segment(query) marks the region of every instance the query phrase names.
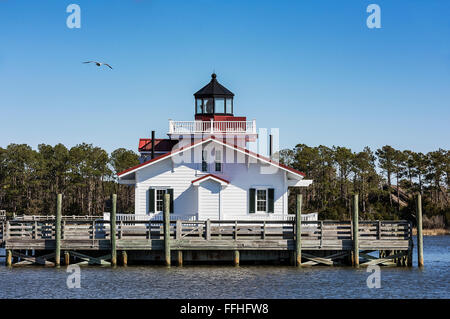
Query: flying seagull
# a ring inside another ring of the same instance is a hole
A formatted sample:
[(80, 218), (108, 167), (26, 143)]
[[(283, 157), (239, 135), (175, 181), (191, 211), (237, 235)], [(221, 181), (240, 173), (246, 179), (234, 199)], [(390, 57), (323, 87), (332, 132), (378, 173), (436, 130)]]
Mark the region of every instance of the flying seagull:
[(100, 67), (101, 65), (105, 65), (109, 67), (111, 69), (113, 69), (109, 64), (101, 62), (93, 61), (89, 61), (85, 62), (82, 63), (94, 63), (98, 66)]

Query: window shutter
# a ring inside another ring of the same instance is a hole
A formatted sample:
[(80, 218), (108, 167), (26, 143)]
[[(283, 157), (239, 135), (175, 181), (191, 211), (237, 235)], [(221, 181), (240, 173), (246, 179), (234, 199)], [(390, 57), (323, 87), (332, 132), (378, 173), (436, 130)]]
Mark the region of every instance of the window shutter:
[(255, 200), (256, 202), (255, 194), (255, 190), (254, 188), (250, 188), (249, 191), (249, 213), (255, 213)]
[(148, 202), (149, 209), (149, 213), (154, 213), (155, 211), (155, 189), (151, 188), (149, 190), (149, 204)]
[(170, 213), (173, 213), (174, 212), (174, 208), (173, 193), (173, 189), (167, 189), (167, 192), (170, 196)]
[(268, 191), (268, 212), (270, 213), (274, 213), (274, 190), (273, 188), (269, 188)]

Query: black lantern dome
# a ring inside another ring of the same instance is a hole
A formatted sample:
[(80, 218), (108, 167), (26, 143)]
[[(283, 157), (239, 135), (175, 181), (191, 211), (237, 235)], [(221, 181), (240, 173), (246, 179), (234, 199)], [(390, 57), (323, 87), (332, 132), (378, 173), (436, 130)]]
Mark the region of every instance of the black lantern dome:
[(204, 87), (194, 94), (196, 107), (195, 106), (196, 115), (228, 115), (233, 116), (233, 100), (234, 94), (226, 88), (219, 83), (216, 78), (217, 77), (214, 72), (211, 76), (211, 81)]

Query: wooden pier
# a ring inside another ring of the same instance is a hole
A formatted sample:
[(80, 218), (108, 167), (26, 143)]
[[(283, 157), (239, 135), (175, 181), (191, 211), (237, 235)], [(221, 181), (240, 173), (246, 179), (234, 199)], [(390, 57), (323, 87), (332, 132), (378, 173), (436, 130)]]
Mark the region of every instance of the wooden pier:
[[(64, 264), (72, 263), (113, 265), (117, 263), (124, 265), (143, 260), (156, 261), (169, 265), (174, 261), (181, 266), (184, 262), (227, 260), (232, 264), (238, 265), (243, 262), (259, 261), (264, 263), (266, 257), (297, 266), (329, 265), (352, 265), (356, 266), (385, 265), (412, 266), (412, 224), (408, 221), (301, 221), (300, 217), (293, 221), (243, 221), (239, 220), (169, 221), (169, 213), (166, 208), (166, 218), (161, 221), (124, 221), (112, 222), (97, 218), (78, 218), (51, 216), (47, 218), (37, 218), (5, 220), (0, 221), (0, 246), (6, 249), (6, 265), (38, 264), (45, 265), (58, 265), (61, 260), (55, 260), (55, 256), (60, 256)], [(301, 213), (301, 209), (297, 209), (297, 218)], [(115, 229), (112, 237), (111, 224)], [(377, 256), (373, 256), (372, 252), (378, 252)], [(296, 236), (300, 229), (301, 236)], [(59, 233), (56, 225), (60, 225)]]

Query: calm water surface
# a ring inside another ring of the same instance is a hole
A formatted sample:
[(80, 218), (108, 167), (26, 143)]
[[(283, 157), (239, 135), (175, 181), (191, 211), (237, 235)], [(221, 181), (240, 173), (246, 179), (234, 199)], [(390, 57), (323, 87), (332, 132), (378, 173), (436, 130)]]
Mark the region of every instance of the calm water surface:
[(17, 267), (10, 269), (0, 265), (0, 298), (450, 298), (450, 236), (424, 237), (424, 252), (425, 266), (423, 270), (417, 269), (416, 254), (414, 254), (414, 268), (381, 268), (381, 289), (369, 289), (365, 283), (369, 274), (365, 268), (355, 269), (348, 267), (313, 267), (298, 269), (288, 266), (242, 266), (237, 268), (230, 266), (190, 266), (165, 268), (161, 266), (130, 266), (126, 268), (81, 267), (81, 289), (68, 289), (66, 283), (68, 274), (63, 266), (59, 269), (35, 266), (29, 267)]

